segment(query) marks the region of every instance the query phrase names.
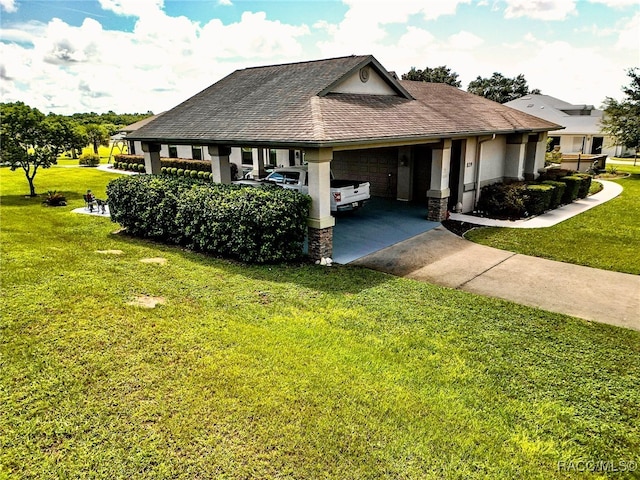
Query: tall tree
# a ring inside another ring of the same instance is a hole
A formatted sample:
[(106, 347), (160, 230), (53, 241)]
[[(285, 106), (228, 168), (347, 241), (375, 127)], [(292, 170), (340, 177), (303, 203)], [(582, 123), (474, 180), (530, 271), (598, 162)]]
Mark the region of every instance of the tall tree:
[(410, 71), (402, 75), (402, 79), (405, 80), (421, 81), (429, 83), (443, 83), (451, 85), (455, 87), (460, 87), (461, 83), (458, 79), (459, 75), (455, 72), (452, 72), (450, 68), (444, 65), (433, 68), (427, 67), (423, 70), (416, 69), (415, 67), (411, 67)]
[(521, 74), (514, 78), (509, 78), (504, 76), (500, 73), (494, 72), (490, 78), (483, 78), (479, 76), (474, 80), (469, 83), (467, 90), (469, 92), (500, 103), (504, 103), (519, 98), (528, 94), (540, 94), (540, 90), (536, 89), (530, 90), (523, 74)]
[(110, 138), (109, 131), (105, 125), (93, 123), (85, 125), (85, 131), (90, 144), (92, 144), (95, 154), (99, 156), (99, 146), (108, 146)]
[(57, 158), (65, 149), (44, 114), (37, 109), (29, 107), (22, 102), (0, 104), (0, 115), (2, 119), (0, 126), (0, 157), (3, 161), (8, 163), (12, 171), (22, 168), (28, 181), (30, 190), (30, 196), (36, 196), (34, 179), (39, 168), (48, 168), (57, 162)]
[(62, 145), (65, 151), (71, 151), (74, 158), (78, 157), (76, 151), (81, 150), (89, 143), (84, 127), (80, 125), (70, 117), (52, 114), (48, 114), (46, 121), (54, 135)]
[(616, 143), (635, 150), (635, 155), (634, 166), (637, 160), (640, 149), (640, 70), (637, 67), (628, 69), (627, 74), (631, 79), (631, 84), (622, 88), (626, 97), (623, 101), (618, 101), (608, 96), (604, 102), (604, 117), (602, 123), (604, 132), (615, 138)]

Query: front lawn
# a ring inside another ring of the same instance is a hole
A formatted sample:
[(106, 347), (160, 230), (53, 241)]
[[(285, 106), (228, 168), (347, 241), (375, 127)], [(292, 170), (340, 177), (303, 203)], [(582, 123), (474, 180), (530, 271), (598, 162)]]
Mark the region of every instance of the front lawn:
[(618, 170), (632, 173), (630, 177), (616, 180), (625, 189), (620, 196), (606, 203), (552, 227), (539, 229), (481, 228), (469, 231), (464, 238), (486, 245), (523, 254), (598, 268), (640, 275), (640, 166), (618, 165)]
[[(286, 266), (245, 266), (112, 233), (119, 227), (103, 218), (70, 213), (84, 204), (80, 195), (90, 187), (99, 197), (112, 174), (91, 169), (54, 167), (36, 176), (37, 191), (57, 190), (67, 194), (68, 207), (42, 207), (41, 200), (23, 197), (28, 190), (24, 176), (0, 168), (0, 282), (0, 478), (337, 478), (402, 478), (406, 479), (479, 478), (605, 478), (602, 468), (629, 469), (629, 462), (640, 461), (640, 333), (352, 267)], [(138, 299), (163, 301), (152, 309), (130, 304)], [(632, 478), (637, 472), (616, 473), (615, 478)]]

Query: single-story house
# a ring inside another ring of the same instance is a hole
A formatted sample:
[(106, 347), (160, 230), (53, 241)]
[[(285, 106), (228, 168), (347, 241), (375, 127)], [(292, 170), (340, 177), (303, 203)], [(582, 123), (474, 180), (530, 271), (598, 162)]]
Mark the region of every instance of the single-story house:
[(562, 153), (569, 154), (603, 154), (611, 156), (618, 156), (624, 154), (627, 149), (615, 143), (615, 139), (602, 133), (602, 126), (603, 110), (596, 109), (593, 105), (580, 104), (575, 105), (548, 95), (533, 95), (524, 96), (506, 103), (504, 105), (563, 126), (564, 130), (551, 130), (548, 134), (552, 141), (552, 146), (559, 146)]
[(371, 195), (424, 203), (428, 220), (443, 221), (450, 210), (473, 211), (482, 186), (507, 179), (534, 179), (544, 164), (548, 131), (560, 130), (560, 125), (508, 107), (444, 84), (402, 81), (383, 67), (373, 56), (366, 55), (248, 68), (236, 71), (131, 133), (128, 139), (141, 142), (147, 173), (160, 172), (160, 153), (163, 145), (201, 146), (211, 159), (214, 182), (230, 183), (229, 163), (234, 149), (282, 150), (290, 152), (290, 157), (308, 164), (310, 194), (312, 201), (309, 221), (309, 253), (314, 258), (331, 257), (334, 220), (330, 211), (329, 185), (331, 169), (336, 177), (370, 181)]

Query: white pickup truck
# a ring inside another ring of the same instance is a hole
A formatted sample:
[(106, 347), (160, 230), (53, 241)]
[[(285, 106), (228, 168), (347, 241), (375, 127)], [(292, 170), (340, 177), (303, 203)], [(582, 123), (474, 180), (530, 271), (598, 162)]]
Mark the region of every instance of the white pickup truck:
[[(354, 210), (364, 205), (370, 198), (370, 186), (369, 182), (335, 179), (332, 175), (330, 189), (331, 212)], [(306, 166), (278, 167), (266, 177), (262, 182), (269, 182), (287, 189), (297, 190), (302, 193), (308, 194), (308, 174)]]

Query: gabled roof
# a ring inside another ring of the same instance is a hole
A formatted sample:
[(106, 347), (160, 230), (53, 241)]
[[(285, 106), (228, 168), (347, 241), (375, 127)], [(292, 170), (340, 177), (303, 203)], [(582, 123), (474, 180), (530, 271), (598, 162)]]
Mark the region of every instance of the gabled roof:
[(566, 128), (561, 132), (551, 132), (567, 135), (601, 134), (601, 123), (603, 112), (602, 110), (595, 109), (593, 105), (575, 105), (548, 95), (526, 95), (526, 96), (507, 102), (505, 105), (561, 125)]
[[(373, 56), (343, 57), (323, 60), (250, 68), (236, 71), (131, 134), (129, 138), (150, 142), (265, 146), (312, 147), (370, 144), (385, 142), (417, 141), (441, 137), (555, 130), (560, 126), (443, 84), (431, 84), (398, 80), (381, 66)], [(340, 86), (353, 81), (364, 67), (373, 72), (378, 86), (384, 87), (384, 94), (344, 93)]]

